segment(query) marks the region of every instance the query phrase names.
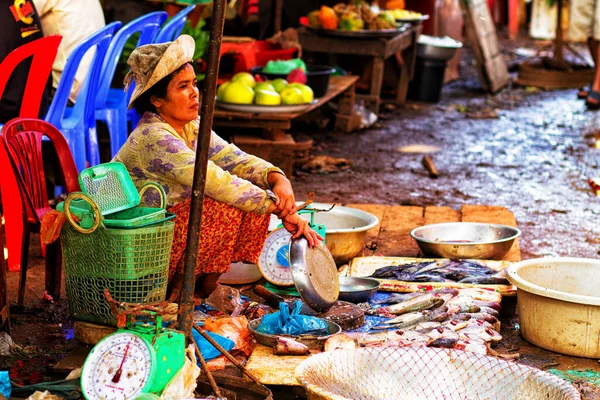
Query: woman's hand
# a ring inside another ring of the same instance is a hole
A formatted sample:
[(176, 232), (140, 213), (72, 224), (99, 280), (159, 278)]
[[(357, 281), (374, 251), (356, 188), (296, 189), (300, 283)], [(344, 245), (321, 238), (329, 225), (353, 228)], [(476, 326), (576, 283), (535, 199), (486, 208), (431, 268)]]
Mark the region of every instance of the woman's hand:
[(268, 176), (269, 185), (271, 186), (271, 189), (278, 199), (275, 203), (275, 208), (273, 212), (275, 214), (281, 219), (283, 219), (296, 212), (297, 208), (295, 203), (295, 199), (291, 184), (285, 176), (276, 172), (270, 172)]
[(316, 247), (319, 241), (321, 241), (324, 239), (315, 231), (309, 227), (308, 222), (303, 219), (297, 214), (294, 213), (289, 215), (282, 219), (282, 222), (286, 230), (292, 234), (292, 239), (295, 239), (303, 235), (307, 240), (311, 248), (312, 247)]

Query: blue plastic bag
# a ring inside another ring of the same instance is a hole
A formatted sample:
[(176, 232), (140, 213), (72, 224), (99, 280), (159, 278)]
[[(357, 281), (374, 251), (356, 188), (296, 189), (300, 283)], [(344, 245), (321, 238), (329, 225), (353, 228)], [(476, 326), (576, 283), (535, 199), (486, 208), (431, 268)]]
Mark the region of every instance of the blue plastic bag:
[[(220, 351), (216, 348), (194, 329), (192, 329), (193, 337), (203, 357), (207, 362), (222, 355)], [(209, 331), (204, 331), (220, 345), (226, 350), (229, 351), (234, 347), (235, 343), (230, 339), (220, 335), (214, 333)], [(200, 361), (198, 361), (198, 365), (200, 366)]]
[(256, 331), (267, 334), (274, 334), (299, 335), (308, 333), (318, 335), (323, 334), (327, 334), (327, 325), (325, 321), (317, 318), (305, 315), (301, 315), (300, 312), (302, 305), (302, 301), (296, 300), (293, 305), (293, 311), (290, 313), (287, 303), (281, 302), (278, 310), (280, 311), (263, 316), (261, 322)]
[(11, 384), (9, 375), (9, 371), (0, 371), (0, 394), (2, 394), (8, 400), (11, 396)]

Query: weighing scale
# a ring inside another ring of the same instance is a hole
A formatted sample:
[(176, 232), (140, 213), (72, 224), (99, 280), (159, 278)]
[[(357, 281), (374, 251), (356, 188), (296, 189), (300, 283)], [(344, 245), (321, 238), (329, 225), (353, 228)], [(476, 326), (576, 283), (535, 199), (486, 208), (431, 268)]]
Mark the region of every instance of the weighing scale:
[(184, 364), (185, 358), (185, 337), (183, 333), (175, 330), (162, 328), (162, 318), (156, 314), (154, 324), (134, 324), (131, 315), (127, 315), (127, 326), (104, 338), (92, 349), (83, 366), (81, 376), (81, 384), (84, 397), (89, 400), (96, 399), (124, 399), (133, 398), (143, 393), (154, 393), (159, 395)]
[[(294, 281), (290, 263), (290, 252), (291, 234), (286, 229), (280, 226), (268, 235), (258, 261), (258, 268), (265, 279), (271, 284), (276, 286), (266, 285), (269, 289), (277, 291), (277, 286), (286, 288), (294, 285)], [(322, 224), (315, 224), (314, 219), (314, 215), (321, 210), (312, 209), (310, 206), (300, 211), (297, 214), (310, 214), (310, 219), (309, 226), (314, 230), (322, 237), (326, 240), (326, 227)], [(289, 294), (294, 294), (293, 291)], [(295, 295), (298, 295), (296, 291)]]

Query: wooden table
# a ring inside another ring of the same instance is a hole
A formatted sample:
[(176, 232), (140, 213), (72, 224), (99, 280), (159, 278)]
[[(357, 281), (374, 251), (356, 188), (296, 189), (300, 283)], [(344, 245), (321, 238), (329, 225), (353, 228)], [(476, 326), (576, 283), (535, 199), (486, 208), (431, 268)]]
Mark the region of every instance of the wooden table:
[[(348, 204), (347, 206), (370, 212), (379, 218), (380, 223), (369, 231), (366, 239), (365, 256), (375, 255), (413, 257), (420, 257), (420, 251), (416, 242), (409, 236), (409, 232), (416, 227), (428, 224), (447, 222), (478, 222), (503, 224), (516, 227), (516, 220), (513, 214), (504, 207), (480, 205), (465, 205), (459, 210), (455, 210), (449, 207), (427, 206), (428, 207), (367, 204)], [(274, 356), (271, 348), (259, 344), (254, 350), (250, 357), (246, 366), (263, 384), (276, 385), (296, 386), (300, 385), (294, 377), (295, 368), (304, 360), (311, 356)], [(521, 257), (517, 239), (511, 249), (503, 259), (509, 261), (520, 261)]]
[(327, 103), (337, 98), (338, 104), (335, 125), (336, 130), (350, 132), (360, 127), (362, 117), (354, 112), (355, 96), (354, 87), (359, 78), (355, 76), (331, 76), (327, 93), (322, 97), (318, 98), (315, 103), (300, 112), (292, 113), (250, 113), (227, 111), (217, 108), (214, 115), (214, 125), (241, 128), (262, 128), (262, 137), (244, 134), (237, 134), (231, 137), (232, 142), (244, 151), (266, 160), (282, 169), (287, 176), (291, 177), (295, 163), (299, 160), (307, 159), (312, 145), (312, 140), (306, 142), (296, 143), (292, 136), (284, 131), (290, 128), (293, 120), (309, 118), (310, 113)]
[(304, 51), (310, 52), (325, 53), (332, 55), (350, 55), (371, 57), (373, 62), (369, 95), (363, 96), (357, 96), (369, 103), (373, 112), (378, 113), (384, 73), (385, 60), (393, 56), (397, 57), (400, 65), (400, 78), (397, 85), (396, 96), (396, 103), (405, 104), (409, 81), (413, 78), (416, 55), (416, 43), (422, 27), (418, 25), (409, 28), (405, 31), (391, 38), (351, 38), (327, 36), (321, 35), (309, 30), (305, 27), (301, 27), (298, 32), (300, 42)]

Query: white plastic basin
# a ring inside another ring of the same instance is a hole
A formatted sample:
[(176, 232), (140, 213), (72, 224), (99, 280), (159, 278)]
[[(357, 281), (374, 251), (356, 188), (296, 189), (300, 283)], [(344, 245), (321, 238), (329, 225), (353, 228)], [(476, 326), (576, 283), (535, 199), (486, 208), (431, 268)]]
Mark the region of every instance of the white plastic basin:
[(517, 287), (518, 309), (521, 333), (526, 340), (542, 348), (564, 354), (590, 358), (600, 358), (600, 272), (600, 260), (577, 258), (542, 258), (523, 261), (512, 265), (508, 270), (508, 280)]

